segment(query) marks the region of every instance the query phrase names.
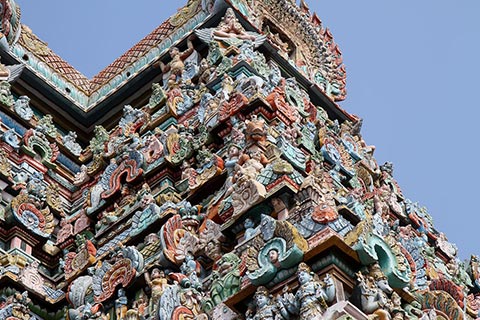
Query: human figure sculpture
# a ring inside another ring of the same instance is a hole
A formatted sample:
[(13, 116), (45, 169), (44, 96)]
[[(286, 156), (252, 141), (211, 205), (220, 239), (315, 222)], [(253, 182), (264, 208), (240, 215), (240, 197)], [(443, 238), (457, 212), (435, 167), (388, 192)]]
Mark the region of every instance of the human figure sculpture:
[(245, 40), (255, 40), (256, 38), (254, 35), (248, 34), (239, 22), (235, 15), (235, 14), (232, 8), (228, 8), (226, 12), (220, 23), (217, 28), (213, 31), (214, 39), (217, 40), (221, 40), (225, 38), (235, 38)]
[(392, 302), (393, 306), (392, 313), (393, 317), (392, 320), (402, 320), (406, 319), (406, 311), (404, 310), (403, 309), (401, 305), (401, 297), (395, 292), (393, 292), (392, 297)]
[(128, 300), (125, 294), (125, 290), (121, 287), (118, 291), (118, 297), (115, 301), (115, 307), (116, 319), (122, 320), (125, 319), (126, 313), (128, 309), (127, 306)]
[(250, 239), (257, 233), (257, 229), (255, 227), (254, 221), (250, 218), (246, 218), (244, 222), (245, 231), (244, 236), (245, 241), (249, 240)]
[(194, 48), (192, 43), (192, 39), (190, 36), (187, 40), (187, 50), (181, 52), (178, 48), (173, 46), (169, 50), (169, 54), (172, 59), (169, 63), (165, 65), (164, 63), (160, 61), (160, 68), (164, 74), (170, 72), (176, 81), (177, 80), (182, 78), (182, 74), (185, 68), (185, 64), (184, 61), (194, 52)]
[(165, 276), (164, 271), (157, 268), (152, 269), (150, 276), (147, 271), (145, 274), (145, 279), (147, 284), (151, 290), (151, 298), (148, 306), (149, 314), (152, 315), (156, 314), (158, 303), (162, 294), (167, 287), (168, 286), (168, 282)]
[(271, 203), (275, 212), (277, 213), (277, 219), (280, 220), (287, 220), (289, 216), (289, 211), (284, 199), (280, 197), (276, 197), (271, 199)]
[(248, 310), (246, 316), (246, 320), (276, 320), (289, 319), (289, 315), (287, 310), (281, 300), (273, 301), (268, 291), (264, 286), (259, 286), (254, 296), (254, 310)]
[[(306, 264), (302, 262), (298, 267), (297, 275), (300, 286), (295, 294), (285, 293), (283, 297), (283, 301), (286, 305), (288, 311), (295, 315), (299, 315), (300, 319), (321, 319), (324, 312), (327, 308), (327, 300), (333, 300), (335, 295), (334, 286), (328, 288), (328, 296), (327, 294), (326, 287), (319, 281), (313, 277), (310, 267)], [(330, 285), (334, 285), (332, 281)]]

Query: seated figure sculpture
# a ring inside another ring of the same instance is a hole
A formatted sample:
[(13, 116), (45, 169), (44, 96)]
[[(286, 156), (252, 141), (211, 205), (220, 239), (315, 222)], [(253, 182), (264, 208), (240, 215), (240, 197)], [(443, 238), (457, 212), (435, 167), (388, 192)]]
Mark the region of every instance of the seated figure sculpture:
[(238, 20), (235, 16), (233, 9), (229, 8), (226, 12), (220, 23), (217, 28), (213, 31), (214, 39), (217, 40), (221, 40), (224, 38), (236, 38), (244, 40), (255, 40), (255, 36), (247, 33)]

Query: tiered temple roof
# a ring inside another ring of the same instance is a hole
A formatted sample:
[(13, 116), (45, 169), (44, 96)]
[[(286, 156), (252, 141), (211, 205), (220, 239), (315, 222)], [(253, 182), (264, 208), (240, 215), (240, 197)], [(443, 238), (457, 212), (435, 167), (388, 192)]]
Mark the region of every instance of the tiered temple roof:
[(427, 209), (405, 197), (394, 177), (392, 163), (378, 164), (373, 155), (375, 148), (362, 139), (361, 119), (340, 108), (338, 103), (346, 98), (346, 75), (341, 53), (332, 36), (304, 1), (278, 0), (253, 1), (235, 0), (190, 0), (186, 5), (90, 81), (57, 55), (28, 28), (20, 23), (20, 10), (13, 0), (0, 0), (2, 25), (0, 80), (0, 293), (0, 319), (132, 319), (476, 319), (479, 310), (480, 274), (478, 257), (460, 262), (456, 247), (435, 227)]

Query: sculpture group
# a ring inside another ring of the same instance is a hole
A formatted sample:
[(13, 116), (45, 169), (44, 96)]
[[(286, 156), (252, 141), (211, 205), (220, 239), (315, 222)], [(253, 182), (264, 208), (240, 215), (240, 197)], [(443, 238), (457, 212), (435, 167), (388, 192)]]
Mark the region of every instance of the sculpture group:
[[(162, 27), (183, 35), (157, 56), (152, 68), (159, 74), (147, 94), (123, 106), (116, 124), (95, 125), (89, 140), (62, 124), (57, 114), (43, 114), (37, 99), (19, 93), (8, 76), (0, 84), (1, 127), (0, 174), (3, 199), (0, 220), (9, 246), (0, 248), (0, 276), (5, 278), (6, 288), (1, 288), (0, 319), (138, 320), (227, 319), (267, 320), (292, 319), (476, 319), (480, 309), (480, 270), (478, 257), (464, 262), (458, 259), (456, 246), (434, 227), (432, 218), (425, 208), (405, 197), (393, 176), (393, 164), (378, 165), (373, 155), (375, 147), (367, 144), (361, 134), (362, 120), (341, 110), (336, 103), (345, 98), (345, 72), (338, 47), (315, 13), (311, 13), (303, 0), (299, 5), (289, 0), (249, 1), (191, 1)], [(27, 48), (40, 57), (50, 54), (35, 37), (27, 29), (18, 45), (11, 36), (9, 46)], [(205, 22), (190, 25), (203, 15)], [(13, 9), (12, 0), (1, 2)]]

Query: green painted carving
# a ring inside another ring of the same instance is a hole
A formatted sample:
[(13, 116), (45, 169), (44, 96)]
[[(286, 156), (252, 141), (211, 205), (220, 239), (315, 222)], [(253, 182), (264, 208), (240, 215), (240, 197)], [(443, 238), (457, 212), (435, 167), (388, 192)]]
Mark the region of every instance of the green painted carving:
[(402, 258), (405, 259), (404, 257), (398, 257), (387, 243), (380, 237), (374, 234), (369, 234), (365, 236), (363, 234), (356, 243), (352, 246), (357, 252), (362, 263), (368, 265), (378, 262), (382, 270), (387, 277), (390, 285), (396, 288), (402, 288), (407, 287), (410, 281), (411, 271), (408, 265), (405, 271), (399, 271), (399, 264), (404, 264), (405, 261), (397, 261)]

